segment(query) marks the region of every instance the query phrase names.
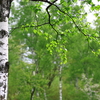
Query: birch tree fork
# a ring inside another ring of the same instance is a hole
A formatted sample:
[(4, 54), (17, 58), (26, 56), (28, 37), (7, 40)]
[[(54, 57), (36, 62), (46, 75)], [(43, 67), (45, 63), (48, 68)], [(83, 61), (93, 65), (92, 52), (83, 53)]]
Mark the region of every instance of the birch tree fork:
[(8, 54), (8, 19), (10, 11), (11, 1), (13, 0), (0, 0), (0, 100), (7, 100), (7, 92), (8, 88), (7, 90), (8, 86), (8, 73), (9, 69)]

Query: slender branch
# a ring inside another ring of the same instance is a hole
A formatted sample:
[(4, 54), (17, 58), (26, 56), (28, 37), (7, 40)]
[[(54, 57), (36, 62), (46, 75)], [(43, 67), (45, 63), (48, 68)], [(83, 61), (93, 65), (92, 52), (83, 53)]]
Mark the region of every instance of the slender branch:
[(53, 30), (57, 33), (56, 40), (57, 42), (58, 34), (59, 34), (57, 30), (54, 28), (53, 24), (51, 24), (51, 19), (50, 18), (51, 16), (49, 12), (49, 8), (58, 0), (54, 0), (53, 2), (45, 1), (51, 5), (49, 5), (47, 6), (46, 11), (48, 15), (48, 21)]
[(87, 39), (88, 45), (88, 49), (89, 47), (92, 51), (94, 49), (90, 46), (89, 37)]
[(17, 29), (21, 28), (34, 27), (41, 27), (41, 26), (49, 24), (50, 23), (42, 23), (44, 24), (36, 25), (37, 26), (29, 25), (24, 25), (26, 26), (22, 25), (14, 28), (10, 28), (13, 29), (10, 34), (12, 33)]
[(51, 5), (47, 6), (46, 11), (48, 15), (48, 20), (49, 24), (51, 24), (50, 19), (51, 15), (50, 17), (49, 8), (58, 0), (54, 0), (52, 3), (48, 1), (46, 2), (50, 4)]
[(58, 38), (59, 33), (58, 32), (51, 23), (50, 25), (55, 32), (57, 33), (56, 38), (56, 43)]

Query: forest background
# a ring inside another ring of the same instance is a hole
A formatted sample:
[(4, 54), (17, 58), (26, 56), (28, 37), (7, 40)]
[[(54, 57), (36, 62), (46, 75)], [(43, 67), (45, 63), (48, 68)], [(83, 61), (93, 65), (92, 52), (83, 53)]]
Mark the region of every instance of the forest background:
[[(90, 0), (62, 0), (59, 2), (55, 3), (49, 7), (49, 3), (37, 2), (33, 1), (27, 2), (25, 0), (19, 1), (21, 0), (16, 0), (16, 3), (13, 2), (11, 8), (11, 15), (9, 19), (9, 29), (10, 33), (9, 40), (9, 54), (10, 64), (9, 81), (8, 100), (66, 100), (100, 100), (100, 73), (99, 69), (100, 63), (100, 10), (99, 0), (97, 4)], [(87, 17), (90, 12), (94, 15), (95, 20), (88, 22)], [(86, 12), (86, 7), (88, 8)]]

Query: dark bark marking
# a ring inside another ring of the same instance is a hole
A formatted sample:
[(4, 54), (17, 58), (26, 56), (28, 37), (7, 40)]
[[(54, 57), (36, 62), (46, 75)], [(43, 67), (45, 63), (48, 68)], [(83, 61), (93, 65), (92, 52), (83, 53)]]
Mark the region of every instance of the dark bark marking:
[(4, 96), (0, 95), (0, 100), (4, 100), (5, 96), (4, 94)]
[(0, 87), (2, 87), (3, 83), (4, 82), (0, 82)]
[[(2, 6), (4, 6), (4, 4), (1, 4), (0, 7), (0, 22), (4, 21), (5, 23), (6, 21), (7, 14), (6, 16), (5, 14), (6, 8)], [(2, 3), (2, 0), (1, 1)]]
[(0, 32), (0, 38), (5, 38), (3, 37), (8, 36), (8, 32), (2, 29)]
[(0, 47), (3, 45), (5, 44), (1, 41), (0, 42)]
[[(0, 72), (3, 73), (8, 73), (9, 71), (9, 62), (6, 62), (4, 66), (3, 64), (1, 65), (0, 66)], [(2, 59), (0, 62), (3, 61)]]
[[(9, 17), (10, 10), (11, 2), (14, 0), (0, 0), (0, 21), (3, 22), (3, 21), (6, 22), (6, 17)], [(7, 13), (4, 12), (7, 11)]]
[(6, 59), (1, 59), (0, 62), (1, 62)]
[(2, 55), (2, 52), (0, 52), (0, 55)]
[(4, 69), (5, 73), (8, 73), (9, 71), (9, 62), (6, 62), (5, 65)]
[(3, 86), (5, 92), (6, 89), (6, 85)]
[(31, 96), (30, 100), (32, 100), (32, 98), (35, 92), (35, 88), (34, 86), (31, 92)]
[(0, 72), (4, 73), (3, 72), (3, 65), (1, 65), (0, 68)]
[(7, 55), (5, 54), (4, 54), (1, 52), (0, 51), (0, 55)]

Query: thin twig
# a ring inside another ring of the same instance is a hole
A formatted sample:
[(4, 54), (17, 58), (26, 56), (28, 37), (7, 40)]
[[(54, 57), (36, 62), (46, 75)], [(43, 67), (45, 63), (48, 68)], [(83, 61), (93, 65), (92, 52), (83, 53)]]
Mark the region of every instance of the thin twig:
[(58, 34), (59, 34), (57, 30), (54, 28), (53, 24), (51, 24), (51, 19), (50, 18), (51, 16), (49, 12), (49, 8), (58, 0), (54, 0), (53, 2), (45, 1), (51, 5), (49, 5), (47, 6), (46, 11), (48, 15), (48, 21), (53, 30), (57, 33), (56, 40), (56, 42), (58, 38)]
[(49, 8), (58, 0), (54, 0), (52, 3), (48, 1), (47, 2), (47, 3), (51, 4), (47, 6), (46, 11), (48, 15), (48, 21), (51, 25), (50, 19), (51, 15), (50, 17)]
[(22, 28), (26, 28), (29, 27), (27, 28), (34, 27), (41, 27), (41, 26), (49, 24), (50, 23), (42, 23), (44, 24), (36, 25), (37, 26), (29, 25), (24, 25), (26, 26), (22, 25), (14, 28), (10, 28), (13, 29), (10, 34), (14, 32), (16, 29)]

